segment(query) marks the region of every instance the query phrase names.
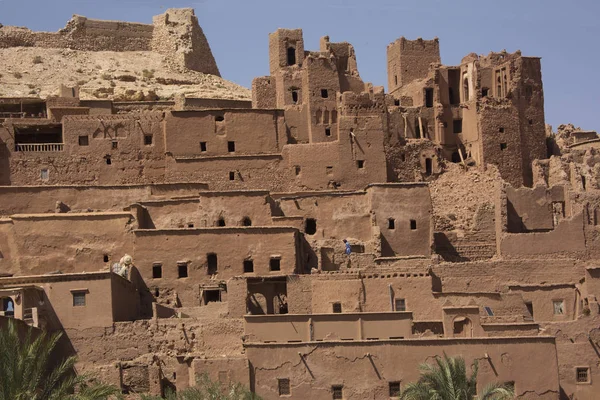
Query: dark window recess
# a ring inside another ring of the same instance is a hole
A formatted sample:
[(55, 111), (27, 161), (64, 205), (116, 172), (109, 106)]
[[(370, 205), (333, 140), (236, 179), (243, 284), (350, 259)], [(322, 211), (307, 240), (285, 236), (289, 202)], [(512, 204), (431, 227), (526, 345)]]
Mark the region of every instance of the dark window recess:
[(331, 135), (331, 130), (328, 126), (328, 128), (325, 128), (325, 135), (328, 137), (332, 136)]
[(289, 378), (281, 378), (283, 379), (278, 379), (278, 388), (279, 396), (290, 395), (291, 393), (290, 386), (290, 382)]
[(490, 316), (494, 316), (493, 309), (492, 311), (491, 307), (485, 306), (484, 309), (485, 310), (487, 315)]
[(400, 106), (400, 101), (399, 99), (395, 99), (394, 101), (394, 105), (396, 106)]
[(111, 165), (112, 164), (111, 159), (111, 157), (109, 156), (105, 156), (105, 160), (107, 165)]
[(395, 219), (393, 218), (389, 218), (388, 221), (388, 229), (395, 229)]
[(434, 99), (434, 93), (433, 88), (426, 88), (425, 91), (425, 105), (428, 109), (429, 108), (433, 107)]
[(204, 299), (204, 303), (207, 304), (211, 302), (221, 302), (221, 290), (219, 289), (206, 289), (203, 291)]
[(400, 382), (389, 382), (389, 397), (399, 397), (401, 393), (400, 392)]
[(160, 264), (156, 263), (158, 264), (153, 264), (152, 271), (152, 278), (154, 279), (158, 279), (162, 278), (162, 264)]
[(295, 104), (299, 103), (298, 102), (298, 92), (294, 90), (294, 91), (291, 92), (292, 96), (292, 102)]
[(109, 262), (109, 255), (105, 254), (103, 257), (103, 261), (105, 262)]
[(148, 146), (153, 144), (153, 136), (151, 135), (144, 135), (144, 144)]
[(395, 86), (396, 85), (398, 85), (398, 78), (396, 74), (394, 77)]
[(205, 142), (200, 142), (200, 148), (201, 152), (206, 152), (207, 150), (207, 143)]
[(281, 259), (279, 258), (271, 258), (270, 261), (270, 271), (280, 271), (281, 269)]
[(504, 127), (500, 127), (499, 129), (499, 133), (504, 133), (505, 131)]
[(301, 171), (301, 167), (300, 166), (296, 166), (294, 167), (295, 171), (295, 175), (299, 175)]
[(86, 135), (82, 136), (79, 136), (78, 140), (79, 146), (88, 146), (89, 144), (89, 137)]
[(217, 273), (218, 269), (218, 259), (216, 254), (214, 253), (208, 253), (207, 256), (207, 263), (208, 269), (207, 267), (207, 272), (209, 275), (213, 275)]
[(112, 146), (111, 144), (112, 149), (117, 149), (118, 147), (118, 142), (114, 141), (112, 141)]
[(338, 302), (336, 302), (332, 304), (332, 312), (335, 313), (342, 313), (342, 304)]
[(426, 158), (426, 175), (428, 175), (428, 176), (432, 174), (432, 159), (430, 158)]
[(219, 218), (217, 222), (217, 226), (221, 227), (225, 227), (226, 226), (224, 218), (220, 217), (222, 218)]
[(487, 88), (483, 88), (482, 87), (481, 92), (482, 97), (487, 97), (489, 92), (489, 89)]
[(454, 120), (453, 121), (453, 133), (458, 134), (458, 133), (462, 133), (462, 119), (456, 119)]
[(577, 383), (588, 383), (589, 381), (589, 368), (587, 367), (578, 367), (580, 368), (576, 368), (576, 377)]
[(187, 226), (189, 228), (194, 228), (194, 224), (192, 223), (188, 223)]
[(223, 122), (224, 120), (224, 116), (220, 115), (216, 116), (215, 117), (215, 121), (218, 122)]
[(305, 233), (309, 235), (314, 235), (316, 232), (317, 228), (317, 224), (316, 219), (312, 218), (307, 218), (305, 221)]
[(395, 305), (395, 311), (400, 312), (405, 312), (406, 310), (406, 300), (403, 298), (396, 298), (394, 303)]
[(85, 306), (86, 304), (86, 293), (84, 292), (74, 292), (72, 293), (73, 299), (73, 305), (74, 307), (79, 306)]
[(534, 317), (534, 313), (533, 306), (532, 302), (527, 302), (525, 303), (528, 311), (532, 318)]
[(529, 125), (533, 125), (533, 119), (529, 119), (529, 121), (528, 119)]
[(244, 217), (242, 221), (242, 225), (245, 226), (251, 226), (252, 224), (252, 222), (250, 218), (248, 217)]
[(229, 174), (229, 180), (231, 180), (231, 181), (235, 180), (235, 171), (230, 171)]
[(339, 400), (343, 399), (343, 386), (341, 385), (335, 385), (337, 386), (332, 386), (332, 399), (335, 400)]
[(178, 278), (184, 278), (188, 277), (188, 267), (187, 263), (177, 263), (178, 273)]
[(411, 218), (410, 223), (410, 229), (412, 230), (416, 230), (417, 228), (417, 224), (416, 220), (412, 220)]
[(293, 47), (288, 47), (287, 50), (287, 64), (288, 66), (295, 65), (296, 63), (296, 49)]
[(507, 149), (507, 143), (500, 143), (500, 148), (502, 151), (506, 149)]
[(254, 272), (254, 265), (253, 260), (249, 259), (243, 261), (243, 272), (246, 273), (250, 273)]
[(155, 289), (154, 293), (155, 297), (159, 297), (160, 295), (159, 288), (155, 288)]
[(357, 160), (357, 168), (362, 169), (364, 168), (364, 160)]
[(321, 89), (321, 97), (324, 98), (328, 98), (328, 90), (326, 89)]
[(235, 142), (233, 141), (228, 141), (228, 152), (235, 152)]

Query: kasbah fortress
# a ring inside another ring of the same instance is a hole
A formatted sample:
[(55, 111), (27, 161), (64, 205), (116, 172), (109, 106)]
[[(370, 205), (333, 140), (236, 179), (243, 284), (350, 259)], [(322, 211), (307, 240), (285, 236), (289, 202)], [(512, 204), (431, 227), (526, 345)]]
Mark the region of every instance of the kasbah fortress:
[(468, 54), (456, 67), (441, 64), (439, 40), (398, 38), (387, 46), (388, 93), (360, 79), (353, 45), (321, 38), (318, 50), (306, 50), (301, 29), (279, 29), (268, 36), (270, 75), (253, 79), (251, 91), (223, 79), (193, 9), (170, 9), (147, 24), (95, 20), (75, 15), (60, 32), (51, 33), (0, 25), (0, 325), (12, 319), (40, 330), (64, 332), (64, 350), (78, 356), (78, 371), (93, 372), (131, 397), (134, 393), (162, 394), (169, 386), (181, 391), (205, 373), (219, 382), (240, 382), (265, 399), (388, 399), (419, 378), (418, 365), (444, 353), (463, 356), (468, 364), (479, 360), (479, 383), (502, 382), (513, 386), (518, 399), (599, 399), (600, 383), (600, 136), (565, 124), (555, 132), (545, 124), (541, 58), (512, 53)]

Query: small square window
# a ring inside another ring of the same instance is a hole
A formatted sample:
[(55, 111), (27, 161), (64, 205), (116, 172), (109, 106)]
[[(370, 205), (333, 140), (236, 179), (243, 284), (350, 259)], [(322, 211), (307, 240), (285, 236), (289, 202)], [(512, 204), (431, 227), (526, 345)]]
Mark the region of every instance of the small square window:
[(200, 148), (201, 152), (206, 152), (207, 150), (207, 143), (205, 142), (200, 142)]
[(328, 90), (326, 89), (321, 89), (321, 97), (324, 98), (328, 98)]
[(280, 271), (281, 269), (281, 259), (277, 257), (278, 258), (271, 258), (270, 261), (270, 271)]
[(492, 311), (491, 307), (485, 306), (484, 309), (485, 310), (487, 315), (490, 316), (494, 316), (493, 309)]
[(144, 145), (151, 146), (153, 142), (153, 136), (151, 135), (144, 135)]
[(158, 279), (162, 278), (162, 264), (158, 263), (154, 263), (152, 269), (152, 278), (154, 279)]
[(46, 181), (50, 180), (49, 179), (49, 170), (47, 169), (41, 169), (40, 176), (41, 180)]
[(342, 313), (342, 304), (340, 302), (336, 302), (332, 304), (332, 312), (335, 313)]
[(233, 141), (228, 141), (228, 152), (235, 152), (235, 142)]
[(328, 126), (326, 129), (325, 127), (325, 136), (330, 137), (331, 135), (331, 130)]
[(406, 311), (406, 303), (405, 299), (401, 298), (397, 298), (396, 300), (395, 298), (395, 311), (403, 312)]
[(412, 230), (416, 230), (417, 228), (417, 224), (416, 220), (412, 220), (411, 218), (410, 223), (410, 229)]
[(112, 141), (111, 145), (112, 149), (117, 149), (118, 147), (118, 142), (116, 141)]
[(187, 263), (179, 263), (177, 264), (178, 270), (178, 278), (187, 278), (188, 276), (188, 267)]
[(219, 289), (205, 289), (203, 292), (204, 303), (205, 305), (211, 302), (221, 302), (221, 290)]
[(462, 133), (462, 119), (456, 119), (454, 120), (453, 121), (453, 133), (458, 134), (458, 133)]
[(388, 229), (392, 230), (395, 229), (395, 219), (393, 218), (389, 218), (388, 221)]
[(357, 160), (357, 168), (359, 169), (363, 169), (364, 167), (364, 165), (365, 161), (363, 160)]
[(281, 378), (283, 379), (278, 379), (278, 386), (279, 396), (284, 396), (291, 395), (290, 385), (290, 381), (289, 378)]
[(89, 144), (89, 137), (86, 135), (82, 135), (84, 136), (79, 136), (78, 140), (79, 146), (88, 146)]
[(235, 171), (230, 171), (229, 174), (229, 180), (231, 180), (231, 181), (235, 180)]
[(292, 102), (295, 104), (299, 103), (298, 102), (298, 92), (295, 90), (291, 92), (292, 98)]
[(389, 397), (399, 397), (401, 393), (400, 392), (400, 382), (389, 382)]
[(220, 115), (216, 116), (215, 117), (215, 121), (218, 122), (223, 122), (224, 120), (224, 116)]
[(295, 175), (299, 175), (301, 171), (301, 167), (300, 166), (296, 166), (294, 167), (295, 173)]
[(499, 133), (504, 133), (505, 131), (504, 127), (500, 127), (499, 129)]
[(254, 272), (254, 265), (253, 260), (249, 259), (243, 261), (243, 272), (246, 273), (250, 273)]
[(103, 257), (103, 262), (109, 262), (109, 256), (108, 254), (104, 254)]
[(500, 147), (501, 151), (505, 151), (503, 150), (507, 149), (507, 143), (500, 143)]
[(577, 367), (576, 370), (576, 382), (579, 383), (589, 383), (590, 381), (589, 367)]
[(343, 386), (341, 385), (336, 385), (332, 386), (332, 399), (336, 400), (340, 400), (343, 399)]
[(394, 101), (394, 106), (400, 106), (400, 100), (396, 99)]
[(105, 159), (107, 165), (111, 165), (112, 164), (111, 159), (111, 157), (110, 156), (106, 156)]
[(564, 300), (554, 300), (553, 303), (553, 309), (554, 315), (563, 315), (564, 313)]
[(84, 292), (74, 292), (72, 293), (73, 299), (73, 305), (74, 307), (79, 306), (85, 306), (86, 304), (86, 293)]
[(481, 92), (482, 96), (483, 97), (487, 97), (489, 92), (489, 89), (487, 88), (482, 88)]
[(194, 228), (194, 223), (188, 223), (187, 226), (189, 228)]
[(533, 119), (529, 119), (529, 121), (528, 119), (529, 125), (533, 125)]

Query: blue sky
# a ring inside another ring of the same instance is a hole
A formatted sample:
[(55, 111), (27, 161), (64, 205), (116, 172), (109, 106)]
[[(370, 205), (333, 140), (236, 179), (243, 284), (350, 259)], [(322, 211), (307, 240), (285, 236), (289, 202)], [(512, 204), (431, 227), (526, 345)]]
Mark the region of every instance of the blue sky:
[(348, 41), (355, 46), (361, 78), (377, 85), (386, 85), (386, 45), (402, 35), (410, 39), (439, 37), (443, 64), (457, 65), (462, 57), (472, 52), (483, 54), (504, 49), (511, 52), (520, 49), (524, 55), (542, 57), (542, 72), (544, 81), (546, 122), (553, 125), (571, 122), (585, 129), (600, 130), (600, 125), (594, 116), (599, 107), (600, 81), (596, 76), (600, 60), (600, 0), (505, 0), (501, 2), (462, 0), (296, 0), (199, 0), (195, 1), (161, 0), (0, 0), (0, 24), (26, 26), (34, 30), (55, 31), (63, 27), (72, 14), (80, 14), (91, 18), (120, 20), (150, 23), (152, 17), (171, 7), (193, 7), (208, 39), (223, 77), (250, 88), (252, 77), (268, 75), (268, 33), (278, 28), (303, 28), (306, 49), (317, 50), (320, 37), (326, 35), (333, 41)]

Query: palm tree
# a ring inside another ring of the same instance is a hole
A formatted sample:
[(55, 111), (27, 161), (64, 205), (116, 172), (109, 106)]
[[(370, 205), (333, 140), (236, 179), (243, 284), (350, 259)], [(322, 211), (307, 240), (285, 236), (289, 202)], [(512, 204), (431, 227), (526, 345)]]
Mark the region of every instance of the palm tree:
[(78, 375), (73, 372), (77, 357), (72, 356), (56, 363), (53, 353), (62, 335), (58, 333), (50, 335), (43, 331), (34, 338), (32, 328), (28, 328), (25, 335), (20, 336), (16, 324), (13, 320), (9, 320), (6, 326), (0, 330), (0, 400), (79, 400), (106, 399), (112, 395), (116, 395), (119, 391), (116, 387), (95, 382), (91, 380), (89, 375)]
[(476, 359), (473, 365), (473, 371), (470, 377), (467, 377), (465, 360), (461, 357), (448, 357), (444, 352), (444, 358), (436, 357), (436, 364), (420, 364), (421, 376), (417, 382), (408, 384), (400, 397), (401, 400), (470, 400), (474, 399), (483, 400), (508, 400), (514, 398), (514, 390), (508, 386), (497, 383), (488, 385), (477, 395), (476, 383), (477, 385), (478, 363)]

